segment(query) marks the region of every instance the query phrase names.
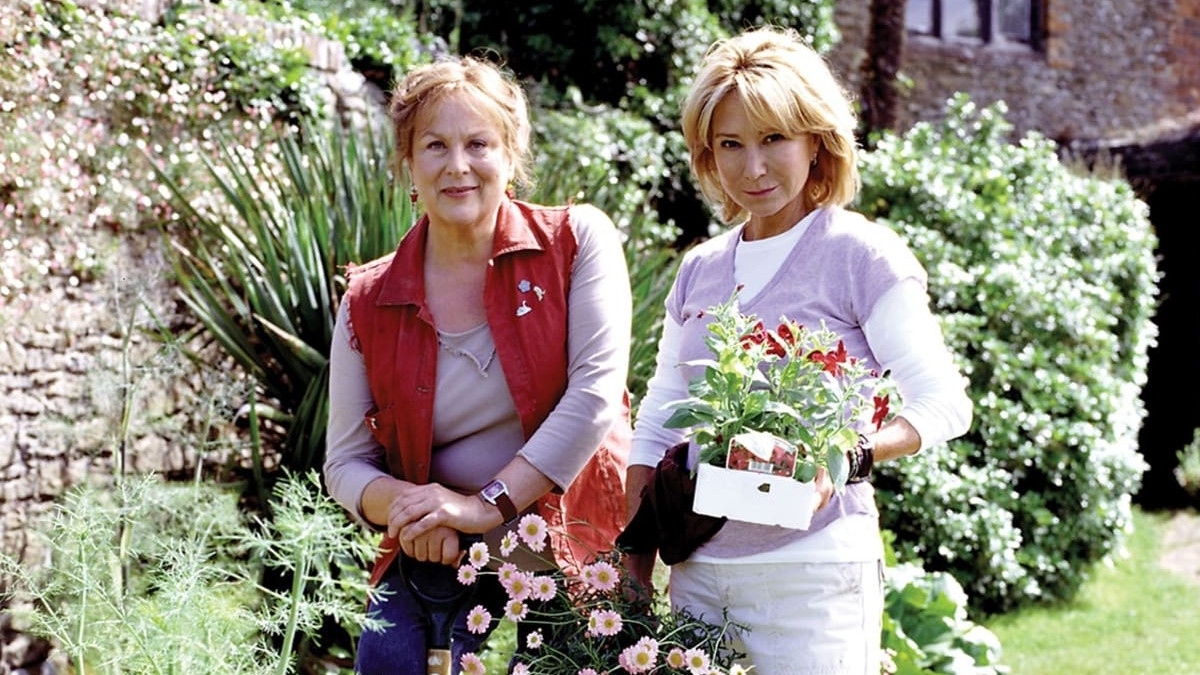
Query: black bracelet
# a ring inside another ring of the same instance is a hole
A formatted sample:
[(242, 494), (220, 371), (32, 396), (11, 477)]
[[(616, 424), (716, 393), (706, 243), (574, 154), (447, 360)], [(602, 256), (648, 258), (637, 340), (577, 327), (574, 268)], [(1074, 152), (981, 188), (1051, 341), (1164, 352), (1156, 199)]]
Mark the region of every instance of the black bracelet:
[(849, 482), (858, 482), (869, 479), (873, 467), (874, 457), (874, 445), (872, 440), (864, 434), (860, 433), (856, 445), (848, 454), (850, 465)]
[(847, 460), (848, 468), (847, 475), (849, 481), (853, 481), (859, 472), (860, 464), (860, 454), (858, 451), (857, 442), (855, 446), (845, 453)]

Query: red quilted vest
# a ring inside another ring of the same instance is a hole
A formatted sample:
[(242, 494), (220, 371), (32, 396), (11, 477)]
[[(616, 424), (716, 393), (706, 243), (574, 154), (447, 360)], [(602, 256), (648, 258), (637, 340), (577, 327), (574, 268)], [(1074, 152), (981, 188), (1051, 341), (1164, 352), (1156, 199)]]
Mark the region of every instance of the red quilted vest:
[[(370, 389), (376, 405), (364, 421), (385, 450), (388, 470), (397, 478), (419, 484), (429, 482), (432, 447), (432, 422), (437, 355), (436, 329), (424, 303), (423, 255), (428, 228), (428, 218), (421, 218), (393, 254), (350, 270), (346, 296), (354, 332), (365, 361)], [(571, 270), (577, 247), (567, 207), (544, 207), (508, 200), (499, 210), (492, 260), (485, 284), (486, 311), (496, 350), (527, 439), (556, 406), (566, 387), (567, 304)], [(603, 443), (565, 492), (545, 494), (538, 502), (539, 512), (550, 526), (556, 560), (563, 569), (577, 569), (597, 553), (609, 550), (625, 523), (624, 476), (631, 436), (627, 392), (622, 420), (609, 431)], [(370, 577), (375, 584), (399, 552), (396, 540), (385, 538)], [(545, 291), (539, 302), (516, 289), (522, 280), (531, 280)], [(522, 303), (537, 302), (537, 310), (517, 316)]]

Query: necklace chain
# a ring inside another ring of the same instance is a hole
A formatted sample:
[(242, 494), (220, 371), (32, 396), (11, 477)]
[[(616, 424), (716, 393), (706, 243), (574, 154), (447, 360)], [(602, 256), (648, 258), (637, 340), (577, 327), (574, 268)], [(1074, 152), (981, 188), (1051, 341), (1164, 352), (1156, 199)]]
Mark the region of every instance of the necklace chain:
[(493, 344), (486, 359), (481, 363), (478, 357), (473, 353), (460, 349), (445, 342), (439, 336), (438, 341), (439, 346), (450, 354), (456, 356), (468, 358), (474, 362), (479, 370), (481, 376), (488, 377), (488, 370), (495, 359), (496, 355), (496, 350)]

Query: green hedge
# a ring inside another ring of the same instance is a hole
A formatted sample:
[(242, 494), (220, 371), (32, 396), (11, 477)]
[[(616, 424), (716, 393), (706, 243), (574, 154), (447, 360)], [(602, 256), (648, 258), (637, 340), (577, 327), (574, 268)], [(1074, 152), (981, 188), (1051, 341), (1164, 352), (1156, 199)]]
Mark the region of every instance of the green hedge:
[(1146, 467), (1137, 447), (1137, 432), (1145, 413), (1139, 395), (1156, 329), (1152, 321), (1158, 279), (1153, 252), (1156, 244), (1146, 209), (1126, 182), (1085, 175), (1060, 161), (1051, 142), (1031, 133), (1013, 144), (1002, 104), (981, 110), (962, 94), (950, 100), (944, 122), (919, 124), (903, 136), (885, 135), (864, 158), (860, 210), (901, 232), (930, 272), (930, 293), (950, 345), (969, 379), (976, 417), (969, 435), (906, 460), (881, 466), (878, 483), (883, 525), (897, 533), (899, 558), (951, 572), (969, 592), (974, 606), (990, 611), (1073, 596), (1096, 563), (1117, 552), (1131, 523), (1130, 500)]

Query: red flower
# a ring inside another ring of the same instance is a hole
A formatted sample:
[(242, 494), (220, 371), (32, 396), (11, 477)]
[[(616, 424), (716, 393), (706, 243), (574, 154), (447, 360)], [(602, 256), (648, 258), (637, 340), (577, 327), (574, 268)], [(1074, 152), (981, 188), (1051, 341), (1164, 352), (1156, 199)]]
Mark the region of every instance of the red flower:
[[(797, 338), (789, 325), (785, 323), (786, 324), (780, 324), (777, 330), (779, 337), (789, 346), (794, 346), (796, 342)], [(801, 325), (800, 330), (804, 329)]]
[(786, 356), (787, 352), (787, 348), (777, 335), (768, 333), (767, 336), (767, 354), (775, 357), (782, 358)]
[(835, 351), (824, 353), (815, 350), (809, 354), (808, 358), (812, 361), (823, 364), (825, 371), (835, 376), (841, 376), (842, 373), (841, 364), (846, 362), (848, 356), (843, 341), (839, 340), (838, 347)]
[(877, 431), (882, 425), (887, 418), (889, 413), (889, 395), (886, 394), (882, 396), (873, 396), (874, 404), (874, 412), (872, 418), (872, 423), (875, 424)]
[(743, 349), (748, 350), (755, 345), (763, 344), (767, 339), (767, 335), (763, 323), (760, 321), (755, 324), (752, 330), (740, 339), (740, 343)]

